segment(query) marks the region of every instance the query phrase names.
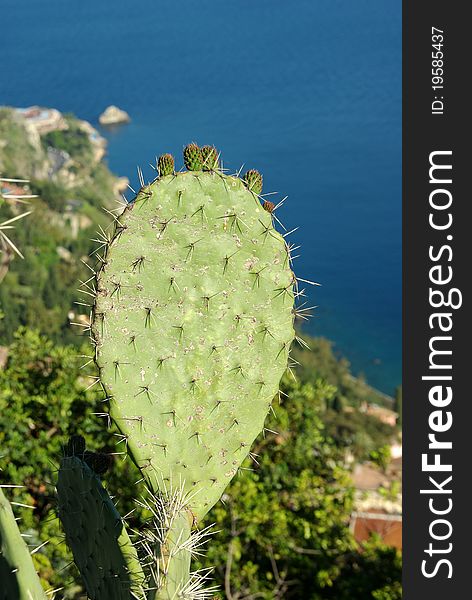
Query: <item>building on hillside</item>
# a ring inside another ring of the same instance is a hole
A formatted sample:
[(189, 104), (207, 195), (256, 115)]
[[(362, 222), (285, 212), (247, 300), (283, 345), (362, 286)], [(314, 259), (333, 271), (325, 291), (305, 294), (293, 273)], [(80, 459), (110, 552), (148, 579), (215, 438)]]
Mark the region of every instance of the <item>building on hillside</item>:
[(8, 181), (0, 180), (0, 195), (7, 198), (10, 196), (21, 196), (28, 195), (30, 194), (25, 186), (21, 186), (16, 183)]
[(36, 106), (32, 106), (25, 108), (16, 108), (16, 113), (23, 117), (26, 121), (36, 129), (37, 133), (41, 135), (57, 130), (64, 130), (68, 128), (68, 126), (61, 112), (53, 108), (47, 108)]
[[(15, 109), (16, 113), (23, 117), (28, 124), (34, 128), (39, 135), (44, 135), (52, 131), (59, 130), (67, 130), (69, 126), (61, 112), (56, 109), (35, 106), (24, 108), (19, 108)], [(105, 155), (107, 142), (89, 122), (84, 120), (78, 120), (78, 127), (87, 134), (93, 150), (95, 162), (100, 162)]]
[(352, 476), (355, 493), (355, 508), (351, 516), (350, 526), (355, 538), (359, 542), (365, 541), (374, 533), (379, 535), (384, 543), (402, 549), (402, 495), (401, 491), (402, 477), (402, 453), (400, 444), (392, 444), (392, 451), (396, 456), (392, 459), (385, 472), (372, 463), (359, 464), (355, 466)]
[(351, 516), (350, 528), (357, 542), (361, 543), (368, 540), (374, 534), (378, 535), (386, 545), (392, 546), (400, 550), (402, 549), (402, 514), (391, 514), (384, 512), (370, 512), (354, 511)]
[(376, 418), (382, 422), (393, 427), (395, 427), (398, 416), (398, 414), (394, 411), (376, 404), (369, 404), (365, 402), (360, 407), (361, 412), (365, 413)]

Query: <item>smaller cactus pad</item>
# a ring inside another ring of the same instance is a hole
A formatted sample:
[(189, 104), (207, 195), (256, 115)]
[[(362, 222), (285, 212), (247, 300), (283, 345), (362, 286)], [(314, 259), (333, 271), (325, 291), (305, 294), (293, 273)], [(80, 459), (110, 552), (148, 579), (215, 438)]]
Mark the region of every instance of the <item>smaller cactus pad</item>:
[(46, 600), (47, 596), (43, 590), (35, 570), (29, 550), (18, 528), (11, 506), (0, 487), (0, 600)]
[(107, 492), (103, 487), (97, 474), (80, 458), (76, 455), (63, 457), (60, 466), (57, 487), (59, 517), (65, 530), (66, 540), (72, 551), (75, 562), (82, 576), (90, 600), (130, 600), (133, 592), (138, 597), (143, 597), (141, 587), (144, 582), (144, 576), (135, 550), (129, 538), (121, 518)]

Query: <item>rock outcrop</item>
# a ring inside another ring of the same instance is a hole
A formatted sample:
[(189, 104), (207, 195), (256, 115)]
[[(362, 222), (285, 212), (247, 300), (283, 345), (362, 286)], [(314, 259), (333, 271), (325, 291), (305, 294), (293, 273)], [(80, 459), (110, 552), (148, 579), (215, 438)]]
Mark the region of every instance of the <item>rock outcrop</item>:
[(127, 112), (113, 105), (107, 107), (105, 111), (99, 116), (99, 121), (101, 125), (112, 125), (120, 123), (125, 123), (130, 121), (130, 118)]

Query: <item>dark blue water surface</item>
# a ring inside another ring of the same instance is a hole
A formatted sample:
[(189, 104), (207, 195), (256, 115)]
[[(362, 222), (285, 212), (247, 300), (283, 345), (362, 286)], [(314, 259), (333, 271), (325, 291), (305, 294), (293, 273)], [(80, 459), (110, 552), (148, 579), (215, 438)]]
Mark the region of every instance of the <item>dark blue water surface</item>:
[(352, 363), (354, 372), (364, 372), (372, 384), (389, 393), (401, 381), (401, 0), (265, 0), (161, 2), (157, 0), (97, 0), (91, 3), (67, 0), (2, 0), (0, 8), (2, 31), (0, 38), (0, 104), (53, 106), (94, 122), (107, 105), (114, 103), (130, 112), (132, 123), (106, 135), (109, 139), (108, 161), (111, 169), (136, 181), (136, 165), (145, 166), (164, 150), (180, 155), (182, 145), (189, 141), (216, 144), (223, 152), (225, 166), (237, 170), (243, 162), (264, 172), (266, 191), (275, 190), (290, 197), (278, 214), (288, 229), (301, 226), (289, 239), (302, 245), (296, 273), (322, 283), (322, 287), (308, 289), (309, 301), (320, 306), (305, 331), (331, 338)]

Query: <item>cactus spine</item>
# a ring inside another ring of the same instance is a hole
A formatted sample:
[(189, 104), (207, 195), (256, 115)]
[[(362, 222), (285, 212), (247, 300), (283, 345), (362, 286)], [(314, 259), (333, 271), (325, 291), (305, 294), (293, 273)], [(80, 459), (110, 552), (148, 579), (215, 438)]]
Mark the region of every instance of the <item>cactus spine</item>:
[[(29, 215), (33, 211), (28, 211), (17, 215), (0, 223), (0, 283), (4, 278), (8, 271), (10, 262), (15, 255), (24, 258), (21, 252), (11, 239), (6, 232), (12, 229), (19, 220)], [(1, 189), (2, 183), (9, 184), (24, 184), (29, 183), (25, 180), (0, 178), (0, 208), (8, 202), (13, 203), (19, 201), (23, 202), (27, 199), (31, 199), (36, 197), (35, 195), (27, 194), (18, 195), (9, 193), (3, 194)]]

